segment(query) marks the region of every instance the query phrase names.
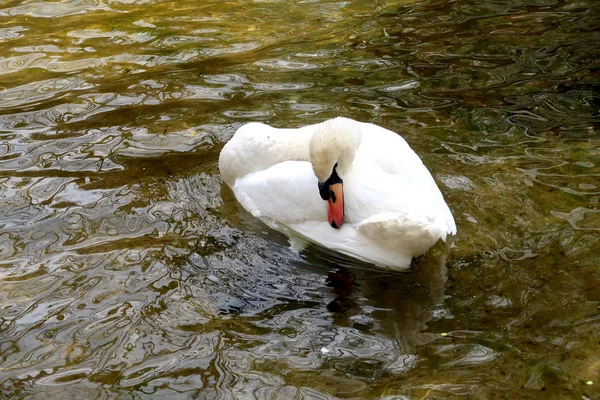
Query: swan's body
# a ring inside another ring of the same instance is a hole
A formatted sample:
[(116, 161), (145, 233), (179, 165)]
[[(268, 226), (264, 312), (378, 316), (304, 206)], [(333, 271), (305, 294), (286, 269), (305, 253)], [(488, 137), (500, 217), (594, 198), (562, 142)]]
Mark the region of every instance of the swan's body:
[[(412, 258), (423, 254), (440, 239), (445, 240), (448, 234), (456, 234), (456, 226), (452, 215), (431, 175), (417, 155), (400, 136), (381, 127), (344, 118), (337, 118), (323, 123), (295, 129), (278, 129), (259, 123), (242, 125), (220, 153), (219, 166), (223, 178), (243, 207), (272, 227), (291, 236), (297, 235), (331, 249), (361, 260), (396, 269), (408, 268)], [(322, 187), (335, 176), (343, 183), (343, 194), (336, 192), (344, 201), (336, 203), (336, 196)], [(328, 203), (322, 200), (330, 194), (328, 219)], [(336, 207), (341, 214), (331, 214)]]

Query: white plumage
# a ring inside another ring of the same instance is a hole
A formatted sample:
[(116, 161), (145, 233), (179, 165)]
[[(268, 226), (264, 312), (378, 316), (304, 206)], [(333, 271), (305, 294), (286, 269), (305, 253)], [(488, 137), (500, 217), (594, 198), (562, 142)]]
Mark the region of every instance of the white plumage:
[[(393, 132), (373, 124), (359, 122), (345, 118), (336, 118), (325, 122), (296, 129), (278, 129), (259, 123), (250, 123), (241, 127), (221, 151), (219, 165), (222, 177), (243, 207), (272, 227), (292, 237), (296, 235), (349, 256), (389, 268), (402, 269), (409, 267), (412, 258), (423, 254), (440, 239), (446, 240), (447, 234), (456, 234), (456, 226), (452, 215), (431, 175), (420, 159), (402, 138)], [(343, 181), (343, 225), (335, 230), (328, 222), (328, 203), (319, 196), (318, 182), (324, 182), (334, 170)]]

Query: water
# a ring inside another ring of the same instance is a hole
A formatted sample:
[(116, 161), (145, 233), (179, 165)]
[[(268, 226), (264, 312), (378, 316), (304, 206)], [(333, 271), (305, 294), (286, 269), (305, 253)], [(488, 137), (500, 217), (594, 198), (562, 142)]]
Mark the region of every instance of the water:
[[(303, 1), (87, 1), (66, 2), (4, 1), (0, 8), (0, 397), (13, 399), (128, 398), (271, 399), (600, 398), (600, 94), (600, 7), (596, 1)], [(289, 250), (287, 240), (243, 211), (220, 180), (217, 165), (219, 150), (242, 123), (259, 120), (280, 127), (297, 127), (340, 115), (372, 122), (401, 133), (430, 168), (455, 216), (459, 232), (449, 249), (441, 244), (406, 273), (391, 273), (312, 247), (298, 255)]]

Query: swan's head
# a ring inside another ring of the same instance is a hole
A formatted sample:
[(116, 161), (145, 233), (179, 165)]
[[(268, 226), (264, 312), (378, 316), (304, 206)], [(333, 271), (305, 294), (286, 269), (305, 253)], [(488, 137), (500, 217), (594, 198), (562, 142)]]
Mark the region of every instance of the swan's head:
[(361, 140), (360, 126), (356, 121), (339, 117), (323, 123), (316, 129), (309, 143), (309, 153), (314, 172), (319, 182), (318, 184), (319, 192), (323, 200), (328, 201), (328, 221), (333, 228), (340, 228), (344, 220), (343, 178), (350, 168)]

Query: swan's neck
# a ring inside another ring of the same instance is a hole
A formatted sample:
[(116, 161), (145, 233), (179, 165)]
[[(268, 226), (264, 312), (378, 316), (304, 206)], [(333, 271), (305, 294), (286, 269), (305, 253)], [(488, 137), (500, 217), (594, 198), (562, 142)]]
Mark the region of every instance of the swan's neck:
[(250, 123), (239, 128), (235, 135), (225, 146), (221, 152), (219, 160), (219, 166), (223, 179), (232, 188), (236, 179), (258, 171), (263, 171), (279, 163), (287, 161), (310, 161), (318, 179), (324, 181), (331, 175), (334, 164), (338, 164), (337, 170), (341, 177), (348, 171), (353, 161), (361, 139), (360, 126), (357, 122), (344, 118), (336, 118), (320, 124), (308, 126), (296, 129), (277, 129), (258, 123)]
[(309, 155), (316, 177), (322, 182), (326, 181), (331, 175), (334, 167), (337, 163), (337, 171), (342, 179), (349, 170), (354, 160), (357, 151), (362, 139), (362, 135), (360, 129), (360, 125), (355, 121), (345, 118), (339, 117), (325, 122), (318, 127), (310, 140), (309, 147)]
[(279, 133), (270, 137), (270, 145), (273, 164), (286, 161), (310, 161), (309, 148), (310, 134), (307, 132), (294, 130), (290, 129), (289, 132)]

